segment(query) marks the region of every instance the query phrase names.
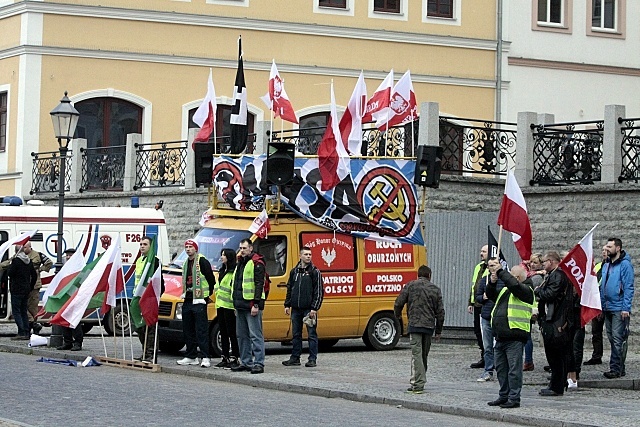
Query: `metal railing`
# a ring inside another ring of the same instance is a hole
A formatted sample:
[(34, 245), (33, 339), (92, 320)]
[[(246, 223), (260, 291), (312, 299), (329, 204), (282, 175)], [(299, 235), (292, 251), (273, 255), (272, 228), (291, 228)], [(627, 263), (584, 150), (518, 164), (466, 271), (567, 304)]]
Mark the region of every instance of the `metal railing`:
[[(591, 184), (601, 180), (602, 153), (604, 121), (585, 121), (565, 123), (531, 125), (534, 139), (533, 158), (533, 177), (529, 184), (533, 185)], [(583, 126), (585, 129), (577, 130), (575, 126)]]
[(439, 144), (443, 149), (441, 168), (442, 173), (455, 174), (471, 173), (478, 174), (505, 175), (509, 168), (515, 164), (517, 132), (517, 124), (513, 123), (440, 116), (439, 121)]
[(136, 152), (136, 169), (134, 191), (141, 188), (183, 186), (185, 185), (187, 150), (187, 141), (171, 141), (167, 142), (141, 144), (135, 143), (134, 145)]
[[(386, 130), (379, 130), (375, 127), (363, 128), (361, 153), (351, 153), (355, 156), (374, 157), (414, 157), (418, 141), (418, 119), (413, 123), (414, 138), (411, 138), (412, 123), (408, 123), (391, 127)], [(296, 151), (304, 155), (317, 155), (319, 146), (325, 131), (327, 127), (321, 126), (272, 132), (269, 136), (273, 142), (286, 142), (295, 144)]]
[[(230, 135), (224, 135), (215, 137), (214, 154), (232, 154), (233, 149)], [(247, 142), (245, 147), (241, 150), (235, 150), (237, 155), (248, 154), (253, 154), (255, 150), (256, 140), (257, 142), (257, 137), (256, 133), (250, 133), (247, 137)], [(209, 139), (209, 143), (214, 143), (214, 138), (212, 137)]]
[[(46, 193), (57, 193), (59, 189), (60, 157), (59, 151), (51, 151), (38, 153), (32, 152), (31, 155), (33, 157), (32, 178), (32, 187), (30, 191), (30, 195)], [(67, 155), (64, 161), (66, 162), (65, 166), (66, 172), (64, 190), (70, 192), (72, 157), (71, 158), (72, 151), (68, 150)]]
[(623, 118), (619, 117), (617, 122), (622, 125), (621, 130), (623, 137), (621, 146), (622, 162), (621, 174), (618, 178), (618, 182), (629, 181), (633, 181), (638, 184), (640, 177), (640, 125), (636, 125), (636, 122), (640, 122), (640, 118)]
[(82, 168), (82, 184), (79, 192), (96, 190), (119, 191), (123, 190), (126, 149), (124, 144), (119, 146), (115, 146), (91, 148), (81, 148)]

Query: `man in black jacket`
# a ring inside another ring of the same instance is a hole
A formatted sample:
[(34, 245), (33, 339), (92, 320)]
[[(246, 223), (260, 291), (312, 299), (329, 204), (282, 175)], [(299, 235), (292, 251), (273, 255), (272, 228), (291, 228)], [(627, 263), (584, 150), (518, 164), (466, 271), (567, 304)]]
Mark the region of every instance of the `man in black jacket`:
[(317, 363), (318, 345), (318, 339), (316, 330), (317, 322), (317, 312), (322, 305), (324, 291), (320, 272), (311, 262), (312, 254), (311, 249), (305, 246), (300, 250), (300, 262), (291, 270), (287, 284), (287, 291), (284, 304), (285, 308), (285, 314), (291, 316), (293, 343), (292, 353), (289, 359), (281, 363), (286, 366), (299, 366), (302, 349), (302, 336), (303, 318), (308, 317), (306, 324), (308, 333), (309, 353), (308, 361), (304, 366), (309, 367), (315, 367)]
[[(520, 265), (512, 267), (511, 273), (503, 270), (498, 258), (492, 258), (488, 263), (488, 268), (491, 273), (491, 279), (486, 287), (486, 297), (496, 304), (491, 316), (492, 330), (496, 339), (494, 350), (494, 362), (500, 387), (498, 399), (488, 403), (489, 406), (499, 406), (503, 408), (516, 408), (520, 406), (520, 396), (522, 387), (523, 357), (524, 344), (528, 341), (530, 330), (530, 321), (534, 299), (532, 283), (526, 276), (526, 270)], [(496, 286), (498, 279), (504, 283), (504, 287), (499, 291)]]
[(11, 295), (11, 307), (15, 322), (18, 328), (18, 335), (10, 339), (14, 340), (29, 340), (30, 336), (30, 327), (28, 317), (28, 300), (30, 292), (34, 289), (37, 279), (37, 274), (32, 262), (21, 246), (15, 246), (16, 254), (8, 267), (7, 271)]
[(445, 314), (441, 290), (431, 282), (431, 268), (423, 265), (418, 268), (418, 279), (410, 282), (402, 289), (394, 304), (394, 313), (396, 318), (400, 319), (404, 305), (408, 304), (407, 314), (408, 318), (408, 329), (412, 354), (412, 375), (410, 381), (411, 386), (407, 389), (407, 393), (422, 394), (425, 383), (429, 352), (431, 344), (431, 338), (434, 333), (436, 341), (440, 340)]

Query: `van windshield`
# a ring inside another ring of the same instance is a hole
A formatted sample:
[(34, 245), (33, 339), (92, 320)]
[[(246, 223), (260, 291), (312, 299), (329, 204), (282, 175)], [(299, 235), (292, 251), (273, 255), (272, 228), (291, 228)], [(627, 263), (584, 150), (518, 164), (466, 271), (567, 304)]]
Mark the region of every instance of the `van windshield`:
[[(211, 264), (213, 270), (217, 271), (221, 263), (220, 258), (221, 250), (225, 248), (230, 248), (237, 252), (241, 239), (250, 238), (252, 233), (248, 231), (238, 230), (228, 230), (209, 228), (203, 228), (193, 239), (197, 242), (199, 252), (207, 258)], [(187, 258), (186, 252), (183, 250), (168, 266), (181, 269)]]

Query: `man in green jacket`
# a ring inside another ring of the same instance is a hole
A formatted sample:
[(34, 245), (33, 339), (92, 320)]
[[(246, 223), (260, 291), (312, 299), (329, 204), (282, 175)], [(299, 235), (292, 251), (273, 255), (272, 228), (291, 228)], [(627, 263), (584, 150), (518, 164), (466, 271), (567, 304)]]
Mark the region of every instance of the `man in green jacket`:
[(436, 342), (440, 339), (444, 321), (445, 313), (441, 290), (431, 282), (431, 269), (424, 265), (418, 268), (418, 279), (408, 283), (399, 294), (394, 305), (394, 314), (399, 320), (404, 306), (408, 305), (407, 311), (408, 321), (408, 331), (410, 335), (410, 342), (412, 353), (412, 375), (410, 381), (411, 386), (407, 389), (407, 393), (422, 394), (426, 379), (426, 372), (428, 364), (428, 356), (431, 344), (431, 338), (434, 333)]

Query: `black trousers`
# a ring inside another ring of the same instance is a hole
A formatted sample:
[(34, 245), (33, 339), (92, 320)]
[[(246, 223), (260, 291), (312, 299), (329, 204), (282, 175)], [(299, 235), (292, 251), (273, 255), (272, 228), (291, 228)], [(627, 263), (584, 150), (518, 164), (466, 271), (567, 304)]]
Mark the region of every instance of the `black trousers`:
[(597, 315), (591, 322), (592, 334), (592, 342), (593, 348), (592, 359), (602, 359), (603, 355), (603, 339), (604, 319), (604, 315), (600, 320)]
[(573, 345), (572, 341), (567, 344), (558, 346), (551, 343), (545, 339), (544, 341), (546, 358), (551, 369), (551, 380), (548, 388), (559, 394), (563, 394), (567, 380), (568, 362), (573, 349)]
[(484, 354), (484, 349), (481, 328), (481, 322), (480, 322), (482, 307), (478, 307), (474, 306), (473, 317), (474, 315), (474, 333), (476, 337), (479, 348), (481, 352), (482, 358)]
[(75, 328), (71, 328), (63, 327), (62, 335), (63, 339), (63, 345), (71, 345), (75, 343), (82, 345), (83, 341), (83, 332), (82, 327), (83, 326), (79, 325)]
[(236, 319), (234, 310), (220, 307), (217, 310), (217, 316), (219, 324), (221, 337), (222, 357), (229, 357), (231, 349), (231, 355), (239, 359), (239, 350), (236, 332)]

